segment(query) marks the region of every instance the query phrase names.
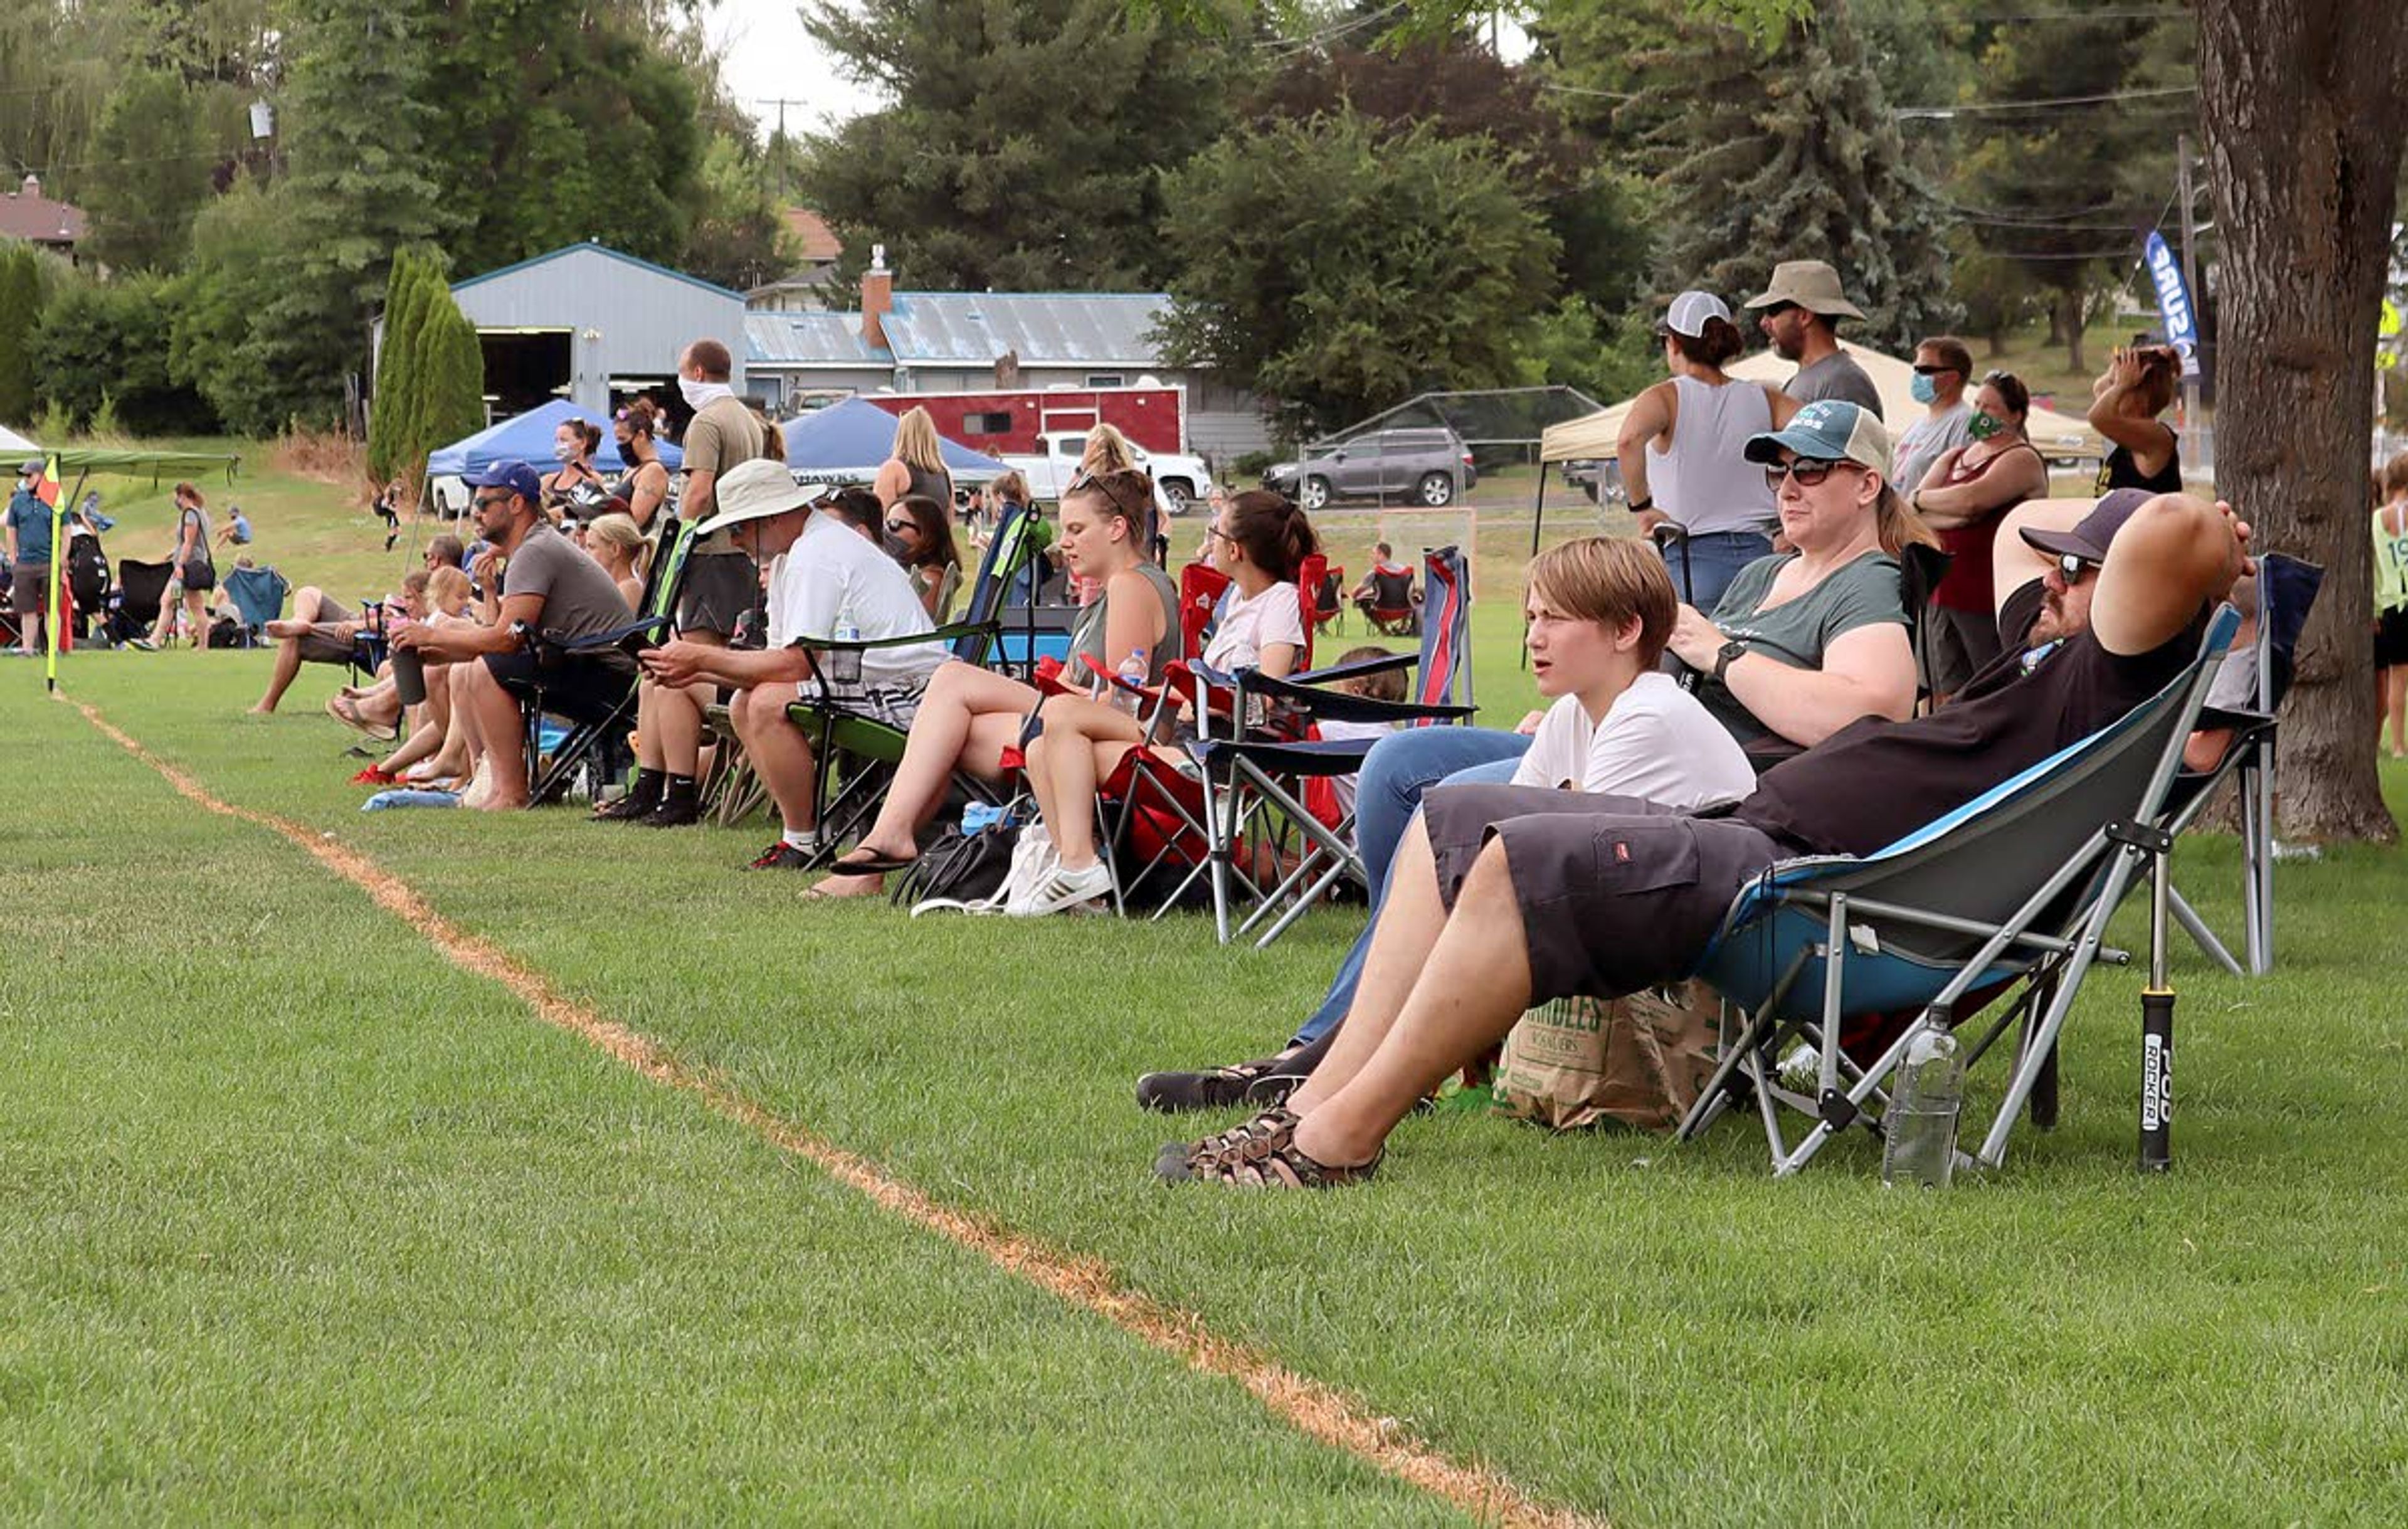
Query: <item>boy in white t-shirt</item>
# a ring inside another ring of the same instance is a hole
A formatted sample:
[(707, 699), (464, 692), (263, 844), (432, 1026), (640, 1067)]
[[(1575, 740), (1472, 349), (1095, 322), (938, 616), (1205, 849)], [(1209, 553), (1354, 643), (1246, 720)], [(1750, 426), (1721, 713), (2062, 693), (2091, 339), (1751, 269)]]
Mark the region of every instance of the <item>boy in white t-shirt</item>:
[[(782, 837), (750, 864), (752, 870), (803, 869), (819, 850), (814, 814), (816, 762), (809, 740), (786, 711), (796, 700), (817, 699), (820, 656), (807, 645), (853, 628), (862, 642), (927, 633), (934, 628), (908, 574), (876, 542), (883, 519), (874, 496), (850, 488), (814, 504), (779, 462), (760, 458), (728, 470), (716, 484), (719, 513), (697, 529), (696, 536), (729, 529), (732, 544), (764, 566), (784, 555), (768, 594), (767, 646), (757, 653), (675, 641), (643, 655), (643, 665), (661, 684), (677, 687), (706, 680), (737, 689), (728, 712), (751, 764), (781, 808)], [(931, 642), (860, 651), (860, 682), (845, 686), (844, 706), (908, 729), (929, 677), (948, 656), (943, 643)]]

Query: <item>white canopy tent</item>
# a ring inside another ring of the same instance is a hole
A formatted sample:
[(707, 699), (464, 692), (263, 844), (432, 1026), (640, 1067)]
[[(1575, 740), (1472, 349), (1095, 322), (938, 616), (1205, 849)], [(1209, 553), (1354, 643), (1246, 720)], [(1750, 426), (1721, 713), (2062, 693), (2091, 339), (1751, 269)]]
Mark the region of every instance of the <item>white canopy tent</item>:
[[(1594, 414), (1548, 428), (1541, 437), (1541, 458), (1543, 463), (1613, 457), (1622, 420), (1635, 399), (1624, 399)], [(1912, 363), (1843, 339), (1840, 346), (1865, 369), (1881, 396), (1885, 423), (1896, 432), (1920, 414), (1924, 407), (1912, 398)], [(2104, 456), (2106, 444), (2086, 420), (2034, 405), (2027, 417), (2027, 435), (2036, 448), (2052, 460)], [(1727, 368), (1728, 376), (1780, 385), (1795, 373), (1796, 367), (1769, 350), (1750, 353)]]
[(0, 460), (6, 460), (11, 471), (25, 460), (41, 454), (41, 448), (31, 440), (10, 430), (4, 426), (0, 426)]

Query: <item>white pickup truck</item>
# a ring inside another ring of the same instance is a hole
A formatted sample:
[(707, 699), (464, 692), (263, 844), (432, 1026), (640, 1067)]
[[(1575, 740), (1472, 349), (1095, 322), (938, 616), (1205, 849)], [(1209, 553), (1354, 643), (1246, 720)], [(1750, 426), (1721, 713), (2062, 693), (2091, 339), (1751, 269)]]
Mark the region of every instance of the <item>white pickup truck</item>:
[[(1039, 439), (1042, 451), (1037, 454), (1007, 454), (999, 458), (1026, 477), (1032, 496), (1040, 501), (1057, 501), (1061, 489), (1076, 476), (1085, 446), (1087, 431), (1080, 429), (1041, 432)], [(1201, 458), (1184, 454), (1150, 453), (1132, 445), (1135, 460), (1154, 475), (1157, 507), (1163, 513), (1175, 516), (1184, 513), (1190, 502), (1201, 497), (1211, 486), (1211, 475)]]

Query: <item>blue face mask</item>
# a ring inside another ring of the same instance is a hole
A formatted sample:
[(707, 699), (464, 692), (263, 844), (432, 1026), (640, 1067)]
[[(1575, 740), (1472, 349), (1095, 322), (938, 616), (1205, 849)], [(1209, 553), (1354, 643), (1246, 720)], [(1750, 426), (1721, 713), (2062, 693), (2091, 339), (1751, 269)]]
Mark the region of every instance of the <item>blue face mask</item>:
[(1917, 372), (1911, 379), (1911, 395), (1916, 402), (1926, 404), (1935, 402), (1937, 396), (1936, 382), (1932, 377)]

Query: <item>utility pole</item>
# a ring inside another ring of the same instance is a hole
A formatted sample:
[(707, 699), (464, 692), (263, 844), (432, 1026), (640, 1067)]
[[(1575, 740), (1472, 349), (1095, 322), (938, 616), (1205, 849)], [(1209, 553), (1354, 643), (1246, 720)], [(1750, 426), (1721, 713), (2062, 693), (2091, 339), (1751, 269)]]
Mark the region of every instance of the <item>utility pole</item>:
[[(2199, 283), (2194, 251), (2194, 231), (2197, 224), (2192, 141), (2187, 132), (2178, 136), (2178, 174), (2177, 195), (2182, 210), (2180, 255), (2195, 330), (2199, 331), (2202, 353), (2205, 350), (2202, 296)], [(2204, 373), (2204, 353), (2198, 374), (2182, 378), (2184, 440), (2188, 441), (2192, 466), (2205, 471), (2213, 471), (2213, 453), (2201, 449), (2206, 438), (2201, 415), (2200, 381)]]
[(810, 103), (804, 98), (753, 98), (760, 104), (773, 105), (777, 108), (778, 117), (773, 145), (777, 151), (777, 195), (781, 209), (788, 201), (787, 166), (789, 145), (786, 136), (786, 109), (788, 106), (801, 107)]

